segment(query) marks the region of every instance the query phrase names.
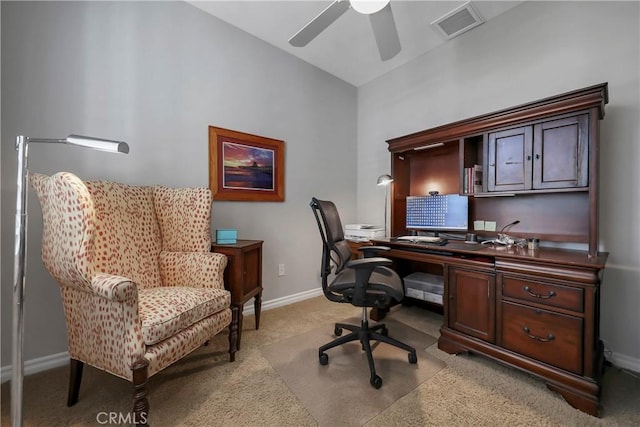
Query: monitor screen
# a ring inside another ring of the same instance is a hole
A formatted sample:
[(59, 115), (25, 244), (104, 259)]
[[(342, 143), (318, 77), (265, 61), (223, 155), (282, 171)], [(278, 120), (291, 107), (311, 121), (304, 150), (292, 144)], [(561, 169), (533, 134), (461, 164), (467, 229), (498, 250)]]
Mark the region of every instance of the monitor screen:
[(448, 195), (420, 196), (408, 196), (406, 200), (406, 229), (412, 229), (437, 230), (468, 230), (468, 196), (463, 196), (455, 194)]

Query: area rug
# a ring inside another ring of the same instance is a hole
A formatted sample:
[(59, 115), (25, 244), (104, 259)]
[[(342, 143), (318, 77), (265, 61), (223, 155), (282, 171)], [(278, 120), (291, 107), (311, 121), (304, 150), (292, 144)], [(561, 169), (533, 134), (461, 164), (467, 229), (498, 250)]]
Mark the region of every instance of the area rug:
[[(361, 426), (422, 383), (434, 375), (445, 366), (444, 362), (428, 354), (425, 349), (433, 344), (436, 339), (403, 323), (392, 320), (385, 320), (390, 336), (408, 344), (417, 350), (418, 364), (409, 364), (407, 352), (387, 344), (372, 342), (376, 371), (383, 380), (381, 389), (374, 389), (370, 384), (370, 376), (367, 359), (358, 340), (326, 351), (330, 362), (325, 366), (319, 365), (318, 348), (334, 339), (334, 324), (328, 324), (298, 336), (288, 338), (262, 348), (261, 352), (292, 391), (321, 426)], [(359, 318), (346, 319), (344, 323), (359, 324)]]

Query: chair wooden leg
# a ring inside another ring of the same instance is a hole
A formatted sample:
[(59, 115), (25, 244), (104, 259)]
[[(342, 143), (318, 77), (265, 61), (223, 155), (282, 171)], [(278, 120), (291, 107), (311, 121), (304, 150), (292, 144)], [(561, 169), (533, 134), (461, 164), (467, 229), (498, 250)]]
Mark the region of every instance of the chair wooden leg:
[(231, 306), (232, 314), (232, 318), (231, 322), (229, 326), (229, 348), (230, 362), (235, 362), (235, 354), (237, 350), (238, 338), (239, 310), (237, 306)]
[(80, 361), (74, 359), (70, 359), (70, 369), (69, 384), (67, 405), (68, 407), (72, 406), (76, 404), (78, 400), (80, 386), (82, 378), (83, 369), (84, 363)]
[(133, 407), (134, 421), (136, 425), (148, 425), (149, 403), (147, 398), (148, 370), (147, 370), (149, 362), (143, 358), (135, 363), (132, 368), (133, 376)]

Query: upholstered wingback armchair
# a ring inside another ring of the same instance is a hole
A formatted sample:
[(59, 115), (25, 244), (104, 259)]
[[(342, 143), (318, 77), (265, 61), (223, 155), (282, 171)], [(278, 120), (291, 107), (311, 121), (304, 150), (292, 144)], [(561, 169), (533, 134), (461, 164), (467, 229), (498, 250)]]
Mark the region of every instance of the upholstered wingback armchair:
[(70, 363), (68, 407), (77, 402), (83, 367), (85, 363), (130, 381), (133, 385), (133, 411), (139, 424), (145, 424), (148, 418), (147, 379), (200, 347), (216, 334), (229, 327), (229, 360), (234, 361), (237, 336), (237, 309), (231, 309), (229, 292), (224, 289), (223, 274), (227, 261), (224, 255), (210, 252), (210, 223), (212, 196), (208, 188), (190, 188), (176, 189), (159, 186), (133, 186), (105, 181), (82, 181), (71, 173), (62, 172), (51, 176), (32, 174), (30, 179), (40, 201), (43, 217), (42, 259), (46, 268), (60, 286), (67, 328)]

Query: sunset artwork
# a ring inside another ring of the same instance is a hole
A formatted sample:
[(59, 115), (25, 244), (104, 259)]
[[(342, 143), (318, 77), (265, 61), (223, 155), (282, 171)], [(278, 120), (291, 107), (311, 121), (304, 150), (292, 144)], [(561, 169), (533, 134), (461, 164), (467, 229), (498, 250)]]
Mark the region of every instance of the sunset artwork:
[(236, 189), (261, 190), (273, 191), (275, 187), (274, 180), (274, 150), (261, 148), (225, 141), (222, 142), (223, 156), (223, 188)]

